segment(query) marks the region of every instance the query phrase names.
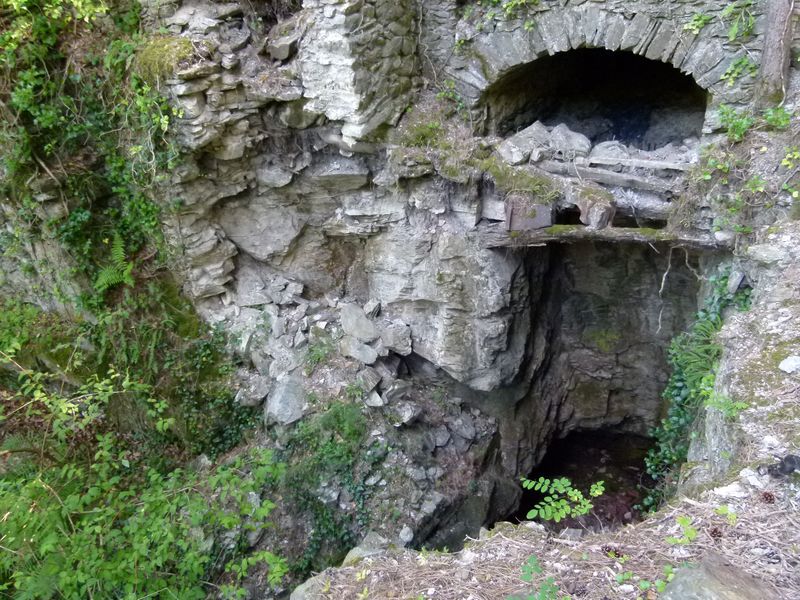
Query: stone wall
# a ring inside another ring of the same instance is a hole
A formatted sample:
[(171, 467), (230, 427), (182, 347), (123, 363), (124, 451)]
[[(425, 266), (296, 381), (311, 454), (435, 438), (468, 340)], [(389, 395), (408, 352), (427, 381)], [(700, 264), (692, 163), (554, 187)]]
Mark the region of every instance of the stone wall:
[(416, 68), (416, 15), (412, 0), (355, 0), (344, 2), (325, 0), (305, 0), (303, 5), (311, 24), (299, 47), (299, 71), (303, 84), (303, 96), (309, 99), (306, 110), (322, 114), (332, 121), (343, 121), (341, 132), (346, 140), (361, 139), (383, 124), (394, 124), (409, 104)]
[[(634, 2), (601, 2), (581, 0), (558, 2), (544, 0), (517, 18), (507, 19), (500, 9), (486, 8), (473, 11), (458, 22), (455, 38), (461, 41), (447, 64), (446, 71), (453, 80), (460, 94), (477, 109), (481, 108), (483, 98), (490, 89), (520, 66), (530, 63), (540, 57), (579, 48), (604, 48), (609, 50), (631, 52), (653, 60), (665, 62), (692, 76), (699, 85), (710, 92), (712, 99), (709, 108), (709, 130), (714, 126), (713, 115), (721, 103), (746, 105), (753, 100), (755, 73), (746, 74), (731, 85), (720, 78), (738, 59), (749, 58), (757, 66), (763, 45), (763, 17), (765, 1), (755, 2), (749, 9), (756, 21), (753, 35), (745, 39), (729, 40), (728, 33), (732, 18), (722, 16), (722, 11), (731, 4), (723, 0), (698, 3), (681, 1), (665, 2), (645, 0)], [(696, 34), (685, 28), (695, 14), (709, 15), (710, 21)]]

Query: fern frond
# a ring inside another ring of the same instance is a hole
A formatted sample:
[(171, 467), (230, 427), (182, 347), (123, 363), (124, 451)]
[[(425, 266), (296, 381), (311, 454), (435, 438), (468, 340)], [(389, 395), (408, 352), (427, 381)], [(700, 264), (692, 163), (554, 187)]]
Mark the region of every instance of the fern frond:
[(95, 280), (94, 287), (97, 292), (101, 294), (109, 289), (118, 285), (124, 282), (123, 273), (113, 265), (108, 265), (99, 272)]
[(122, 271), (127, 265), (125, 248), (123, 239), (119, 232), (115, 232), (111, 248), (111, 264), (115, 266), (118, 270)]
[(94, 287), (99, 294), (103, 294), (109, 289), (122, 284), (133, 286), (135, 283), (132, 274), (134, 263), (126, 259), (126, 255), (124, 241), (119, 232), (115, 232), (110, 251), (110, 263), (101, 269), (95, 278)]

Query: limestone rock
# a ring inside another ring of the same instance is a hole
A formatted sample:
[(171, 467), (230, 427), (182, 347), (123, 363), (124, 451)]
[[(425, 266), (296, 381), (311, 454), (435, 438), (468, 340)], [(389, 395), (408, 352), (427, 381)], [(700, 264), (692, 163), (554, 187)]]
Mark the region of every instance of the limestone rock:
[(240, 383), (240, 388), (237, 392), (235, 398), (236, 402), (243, 406), (251, 407), (260, 405), (266, 397), (269, 391), (269, 379), (251, 371), (241, 370), (237, 374), (237, 379)]
[(409, 425), (416, 421), (422, 415), (422, 409), (417, 405), (411, 402), (404, 402), (406, 401), (398, 403), (394, 410), (394, 411), (400, 421), (395, 425)]
[(305, 172), (305, 176), (311, 179), (314, 183), (326, 188), (341, 191), (356, 190), (367, 184), (370, 171), (361, 159), (338, 156), (324, 156), (313, 165)]
[(372, 408), (378, 408), (386, 405), (386, 402), (376, 390), (372, 390), (367, 396), (365, 400), (365, 405)]
[(294, 589), (290, 596), (290, 600), (318, 600), (324, 588), (328, 575), (320, 574), (309, 579)]
[(497, 151), (501, 158), (510, 165), (519, 165), (531, 161), (536, 162), (544, 158), (548, 150), (550, 141), (550, 135), (547, 128), (538, 121), (505, 140), (498, 146)]
[(412, 351), (411, 330), (409, 326), (399, 321), (394, 321), (380, 325), (380, 337), (385, 347), (390, 350), (402, 356), (408, 356)]
[(659, 597), (665, 600), (757, 600), (765, 597), (765, 592), (767, 588), (764, 583), (746, 575), (738, 568), (726, 563), (720, 556), (712, 555), (696, 567), (683, 567), (677, 570), (674, 578), (667, 586), (665, 590)]
[(550, 133), (550, 144), (555, 158), (566, 160), (571, 160), (580, 156), (587, 156), (591, 149), (592, 145), (589, 139), (584, 135), (569, 129), (566, 125), (562, 123), (553, 128)]
[(284, 425), (290, 424), (302, 418), (306, 402), (306, 391), (300, 379), (290, 376), (277, 382), (268, 398), (265, 410), (265, 419), (267, 423), (274, 422)]
[(793, 374), (800, 372), (800, 356), (792, 355), (781, 361), (779, 365), (779, 369), (787, 373)]
[(293, 241), (300, 235), (305, 224), (304, 220), (294, 209), (285, 207), (272, 207), (256, 202), (237, 202), (229, 203), (220, 213), (219, 222), (229, 238), (242, 250), (258, 260), (265, 261), (276, 255), (286, 253)]
[(291, 171), (278, 165), (264, 165), (256, 171), (256, 178), (259, 183), (271, 188), (279, 188), (284, 187), (292, 182), (293, 176)]
[(341, 565), (343, 567), (355, 566), (365, 558), (381, 554), (390, 546), (390, 541), (375, 532), (369, 531), (360, 544), (348, 552)]
[(362, 390), (366, 393), (372, 392), (377, 387), (381, 380), (381, 376), (376, 369), (369, 367), (365, 367), (358, 372), (356, 376), (356, 380), (359, 384)]
[(346, 335), (340, 340), (339, 347), (342, 354), (355, 359), (365, 364), (370, 365), (374, 363), (378, 358), (378, 354), (375, 349), (361, 342), (353, 336)]
[(275, 26), (270, 32), (269, 39), (266, 49), (273, 60), (285, 61), (291, 58), (296, 54), (301, 35), (301, 31), (298, 26), (298, 18), (292, 18), (284, 21)]
[(370, 342), (375, 340), (379, 337), (379, 333), (376, 327), (367, 317), (363, 309), (355, 304), (344, 303), (339, 305), (342, 327), (344, 332), (362, 342)]

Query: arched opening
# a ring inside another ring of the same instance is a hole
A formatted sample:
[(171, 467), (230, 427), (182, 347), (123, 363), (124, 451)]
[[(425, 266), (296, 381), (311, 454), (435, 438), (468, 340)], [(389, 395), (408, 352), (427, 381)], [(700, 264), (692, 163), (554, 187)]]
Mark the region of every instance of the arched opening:
[(505, 137), (523, 129), (537, 121), (549, 126), (564, 124), (571, 130), (587, 136), (593, 144), (614, 140), (639, 149), (651, 150), (700, 136), (709, 94), (691, 78), (669, 64), (647, 59), (628, 52), (617, 52), (600, 49), (578, 49), (544, 57), (518, 67), (494, 84), (485, 96), (491, 133)]

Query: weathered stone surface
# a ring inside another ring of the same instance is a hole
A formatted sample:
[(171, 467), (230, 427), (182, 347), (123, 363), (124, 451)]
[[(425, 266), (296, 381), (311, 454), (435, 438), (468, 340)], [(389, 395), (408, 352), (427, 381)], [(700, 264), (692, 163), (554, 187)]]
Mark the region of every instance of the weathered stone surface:
[(408, 356), (412, 351), (411, 330), (408, 325), (400, 321), (395, 321), (380, 325), (380, 337), (384, 345), (387, 349), (403, 356)]
[(375, 349), (361, 342), (357, 339), (349, 335), (345, 335), (341, 340), (339, 344), (339, 348), (342, 354), (355, 359), (365, 364), (370, 365), (374, 363), (378, 358), (378, 354)]
[(266, 165), (256, 170), (256, 177), (259, 183), (271, 188), (279, 188), (284, 187), (293, 181), (293, 172), (278, 165)]
[(565, 124), (559, 124), (551, 130), (549, 135), (550, 147), (555, 157), (566, 160), (572, 160), (577, 157), (588, 155), (592, 145), (590, 141), (585, 135), (571, 130)]
[(355, 304), (348, 304), (344, 303), (339, 305), (342, 327), (345, 333), (357, 339), (362, 342), (370, 342), (375, 340), (379, 337), (379, 333), (376, 327), (367, 317), (363, 309)]
[(267, 206), (257, 202), (241, 202), (237, 201), (226, 205), (219, 215), (219, 222), (232, 241), (242, 250), (257, 260), (266, 261), (278, 254), (284, 254), (303, 229), (305, 224), (303, 218), (292, 208)]
[(550, 134), (544, 125), (537, 121), (532, 125), (515, 134), (501, 143), (496, 150), (504, 161), (511, 165), (518, 165), (529, 161), (536, 162), (544, 158), (550, 147)]
[(374, 531), (370, 531), (358, 546), (350, 550), (344, 559), (341, 566), (346, 567), (354, 566), (361, 562), (364, 558), (381, 554), (389, 547), (390, 541)]
[(284, 425), (292, 423), (302, 418), (307, 399), (306, 391), (301, 380), (291, 376), (278, 381), (269, 395), (265, 409), (265, 419), (268, 424), (274, 422)]
[(660, 597), (666, 600), (756, 600), (764, 597), (765, 584), (743, 573), (741, 569), (725, 562), (721, 557), (711, 556), (695, 567), (684, 567), (677, 570), (674, 578), (668, 585)]
[(381, 380), (381, 375), (374, 369), (370, 367), (366, 367), (359, 371), (356, 377), (356, 380), (365, 394), (373, 391), (377, 387)]
[(240, 405), (251, 407), (260, 405), (267, 396), (270, 388), (270, 380), (267, 378), (247, 370), (241, 370), (237, 374), (237, 380), (239, 381), (240, 387), (236, 394), (235, 399)]
[(791, 374), (800, 372), (800, 356), (792, 355), (781, 361), (779, 365), (779, 369), (787, 373)]

